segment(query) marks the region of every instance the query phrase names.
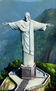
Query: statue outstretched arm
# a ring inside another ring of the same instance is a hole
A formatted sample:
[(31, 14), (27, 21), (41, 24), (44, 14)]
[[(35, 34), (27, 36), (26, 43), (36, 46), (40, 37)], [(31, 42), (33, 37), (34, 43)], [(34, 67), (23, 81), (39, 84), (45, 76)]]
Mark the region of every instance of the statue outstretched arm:
[(33, 21), (34, 31), (41, 29), (45, 31), (48, 26), (50, 27), (54, 25), (50, 24), (46, 23), (45, 25), (45, 23), (41, 23), (39, 22)]
[(19, 20), (21, 21), (13, 22), (6, 22), (1, 24), (5, 25), (9, 25), (12, 29), (16, 30), (25, 31), (29, 30), (28, 29), (28, 27), (26, 27), (22, 24), (24, 23), (23, 20)]
[(1, 24), (6, 25), (8, 25), (13, 29), (17, 30), (18, 28), (17, 24), (18, 20), (17, 22), (5, 22)]

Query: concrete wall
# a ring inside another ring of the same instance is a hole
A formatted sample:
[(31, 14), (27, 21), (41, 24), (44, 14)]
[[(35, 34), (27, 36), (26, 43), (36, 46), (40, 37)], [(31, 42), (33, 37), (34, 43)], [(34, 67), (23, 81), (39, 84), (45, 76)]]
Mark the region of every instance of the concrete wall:
[(26, 91), (44, 91), (44, 90), (46, 86), (46, 84), (47, 86), (50, 81), (50, 75), (48, 75), (48, 77), (44, 83), (40, 86), (33, 89), (25, 90)]

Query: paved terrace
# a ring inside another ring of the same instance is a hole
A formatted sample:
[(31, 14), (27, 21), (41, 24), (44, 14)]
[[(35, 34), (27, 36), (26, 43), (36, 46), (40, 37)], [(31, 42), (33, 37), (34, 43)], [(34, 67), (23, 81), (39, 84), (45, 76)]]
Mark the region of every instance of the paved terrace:
[(24, 80), (18, 77), (15, 72), (11, 71), (9, 74), (9, 76), (17, 85), (17, 89), (16, 87), (15, 91), (25, 91), (27, 89), (28, 90), (36, 88), (40, 88), (38, 87), (42, 86), (47, 82), (49, 75), (37, 67), (36, 68), (36, 78), (32, 78), (31, 80), (25, 80), (27, 79)]

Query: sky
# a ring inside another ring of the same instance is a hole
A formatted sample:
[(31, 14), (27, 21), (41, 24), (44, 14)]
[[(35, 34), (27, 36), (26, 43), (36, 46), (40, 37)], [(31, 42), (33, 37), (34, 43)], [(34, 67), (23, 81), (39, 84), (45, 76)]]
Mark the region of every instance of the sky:
[[(16, 1), (20, 1), (29, 2), (39, 1), (41, 0), (14, 0)], [(3, 0), (0, 0), (1, 1)]]
[(39, 0), (16, 0), (19, 1), (30, 2), (37, 1), (41, 1)]

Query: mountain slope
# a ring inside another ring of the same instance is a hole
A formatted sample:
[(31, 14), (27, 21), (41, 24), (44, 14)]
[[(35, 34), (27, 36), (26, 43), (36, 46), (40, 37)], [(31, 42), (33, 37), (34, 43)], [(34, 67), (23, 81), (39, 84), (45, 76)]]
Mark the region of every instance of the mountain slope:
[[(54, 48), (55, 51), (54, 47), (56, 46), (56, 13), (56, 9), (47, 9), (49, 10), (45, 10), (40, 16), (35, 19), (37, 21), (45, 23), (50, 23), (55, 25), (54, 27), (48, 27), (45, 32), (41, 31), (37, 31), (35, 34), (35, 60), (39, 60), (40, 62), (40, 59), (43, 63), (43, 61), (46, 62), (56, 63), (56, 56), (53, 55), (54, 54), (56, 53), (54, 51), (52, 55), (51, 55), (50, 55), (52, 52)], [(37, 56), (38, 56), (38, 57), (37, 58)], [(52, 59), (51, 60), (51, 58), (52, 58)]]
[(36, 20), (41, 22), (46, 23), (46, 22), (49, 23), (55, 24), (56, 22), (56, 9), (48, 9), (44, 11), (40, 16), (36, 18)]

